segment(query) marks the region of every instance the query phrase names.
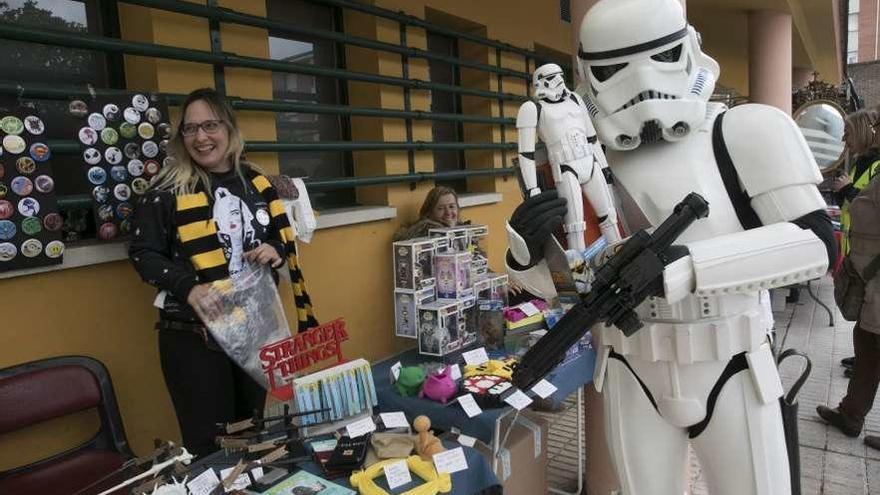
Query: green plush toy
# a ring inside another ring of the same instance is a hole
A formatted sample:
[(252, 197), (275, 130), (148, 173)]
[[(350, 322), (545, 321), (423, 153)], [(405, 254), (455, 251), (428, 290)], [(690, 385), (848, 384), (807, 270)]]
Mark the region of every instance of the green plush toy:
[(397, 380), (395, 384), (396, 389), (401, 396), (413, 396), (418, 394), (421, 386), (425, 380), (426, 376), (424, 369), (420, 366), (409, 366), (401, 369)]

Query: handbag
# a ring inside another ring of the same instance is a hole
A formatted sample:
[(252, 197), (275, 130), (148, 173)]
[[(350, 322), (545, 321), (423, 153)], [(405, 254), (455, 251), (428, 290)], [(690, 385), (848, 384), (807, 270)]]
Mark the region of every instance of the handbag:
[(865, 270), (864, 275), (860, 274), (849, 256), (845, 257), (840, 268), (834, 275), (834, 299), (844, 319), (848, 321), (858, 321), (865, 295), (865, 286), (876, 274), (880, 266), (880, 254), (869, 263)]
[(798, 422), (798, 409), (797, 396), (801, 388), (808, 378), (811, 371), (811, 361), (806, 355), (794, 349), (787, 349), (777, 357), (777, 368), (787, 357), (796, 356), (803, 358), (806, 362), (806, 366), (800, 376), (795, 382), (788, 393), (779, 398), (790, 471), (791, 495), (801, 495), (800, 479), (801, 481), (799, 447)]

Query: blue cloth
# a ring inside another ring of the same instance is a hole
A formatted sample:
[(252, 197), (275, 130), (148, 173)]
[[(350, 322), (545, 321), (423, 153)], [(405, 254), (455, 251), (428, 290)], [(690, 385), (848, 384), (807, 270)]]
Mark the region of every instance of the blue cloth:
[[(400, 396), (392, 385), (390, 368), (399, 361), (404, 366), (411, 366), (430, 361), (437, 358), (419, 355), (416, 349), (412, 349), (372, 365), (372, 371), (377, 393), (380, 412), (388, 412), (403, 411), (411, 423), (417, 415), (427, 415), (431, 420), (432, 428), (448, 431), (453, 425), (466, 435), (479, 439), (488, 444), (492, 442), (496, 422), (510, 407), (483, 410), (481, 414), (469, 419), (458, 403), (454, 400), (446, 405), (431, 400)], [(558, 390), (548, 398), (554, 406), (559, 406), (565, 398), (580, 387), (592, 381), (596, 353), (589, 348), (575, 359), (556, 368), (547, 378)], [(534, 392), (527, 393), (534, 398)]]

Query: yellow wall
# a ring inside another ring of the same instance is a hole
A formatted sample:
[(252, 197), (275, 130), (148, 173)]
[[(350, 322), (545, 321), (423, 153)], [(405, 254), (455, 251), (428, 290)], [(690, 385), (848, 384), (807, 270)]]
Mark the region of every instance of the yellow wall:
[[(140, 280), (128, 262), (114, 262), (0, 281), (0, 293), (4, 294), (0, 368), (56, 355), (81, 354), (95, 357), (106, 364), (114, 382), (129, 441), (139, 456), (151, 450), (153, 438), (180, 439), (175, 418), (160, 372), (154, 325), (153, 290)], [(392, 291), (390, 245), (392, 234), (404, 224), (414, 221), (423, 196), (434, 184), (422, 183), (412, 192), (407, 184), (359, 188), (359, 203), (396, 206), (398, 218), (317, 231), (311, 244), (301, 244), (301, 263), (318, 318), (324, 320), (344, 316), (352, 339), (343, 346), (345, 355), (379, 359), (411, 345), (411, 341), (393, 338)], [(550, 1), (547, 9), (512, 9), (505, 1), (463, 2), (452, 0), (423, 1), (377, 1), (380, 7), (407, 12), (425, 18), (427, 5), (438, 19), (465, 19), (482, 26), (480, 34), (530, 49), (535, 43), (567, 53), (571, 27), (558, 20), (557, 4)], [(207, 21), (196, 18), (120, 3), (121, 36), (126, 39), (209, 50)], [(73, 445), (90, 436), (97, 423), (93, 414), (86, 413), (0, 438), (0, 471)], [(130, 89), (183, 93), (199, 87), (213, 85), (213, 69), (202, 64), (126, 56), (126, 73)], [(488, 249), (491, 268), (502, 269), (505, 245), (504, 222), (520, 199), (515, 177), (471, 180), (471, 190), (503, 193), (501, 203), (464, 209), (461, 216), (489, 227)], [(266, 58), (269, 49), (265, 30), (223, 25), (223, 50)], [(271, 98), (271, 79), (267, 71), (226, 69), (228, 94), (252, 98)], [(407, 173), (406, 152), (371, 152), (354, 154), (356, 175), (375, 175)], [(404, 121), (396, 119), (352, 118), (353, 139), (405, 141)], [(344, 13), (347, 32), (397, 44), (398, 24), (351, 11)], [(362, 84), (349, 84), (351, 105), (403, 108), (403, 91), (399, 88)], [(346, 56), (351, 70), (400, 75), (400, 56), (350, 47)], [(270, 113), (239, 112), (240, 124), (247, 140), (275, 140), (274, 116)], [(503, 166), (500, 153), (468, 153), (468, 167)], [(265, 3), (242, 0), (225, 0), (221, 6), (257, 15), (265, 15)], [(485, 126), (467, 126), (466, 133), (476, 140), (500, 139), (500, 133)], [(249, 157), (270, 173), (279, 170), (276, 154), (253, 154)], [(471, 74), (466, 85), (496, 89), (495, 76)], [(430, 102), (427, 91), (412, 91), (413, 109), (429, 110)], [(487, 115), (499, 115), (497, 104), (471, 99), (468, 104)], [(426, 48), (424, 29), (408, 28), (409, 45)], [(410, 69), (412, 78), (428, 79), (427, 62), (413, 59)], [(415, 121), (414, 139), (431, 140), (431, 123)], [(431, 152), (417, 152), (416, 170), (433, 171)], [(525, 83), (504, 78), (504, 91), (525, 94)], [(522, 57), (504, 54), (503, 66), (524, 71)], [(465, 54), (494, 64), (494, 51), (474, 49)], [(282, 297), (289, 309), (293, 305), (290, 288), (282, 286)], [(515, 116), (517, 103), (506, 103), (504, 116)], [(515, 132), (507, 131), (506, 141), (515, 141)]]

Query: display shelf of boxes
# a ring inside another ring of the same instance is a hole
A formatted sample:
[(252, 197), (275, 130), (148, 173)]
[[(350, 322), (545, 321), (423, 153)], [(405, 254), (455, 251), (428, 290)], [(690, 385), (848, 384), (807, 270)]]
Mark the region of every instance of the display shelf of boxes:
[(418, 339), (419, 353), (432, 356), (443, 356), (460, 350), (483, 340), (480, 329), (487, 326), (481, 323), (482, 307), (491, 307), (494, 311), (507, 304), (507, 275), (490, 273), (481, 243), (488, 233), (487, 227), (478, 224), (439, 229), (431, 229), (428, 236), (393, 243), (394, 274), (395, 336)]

